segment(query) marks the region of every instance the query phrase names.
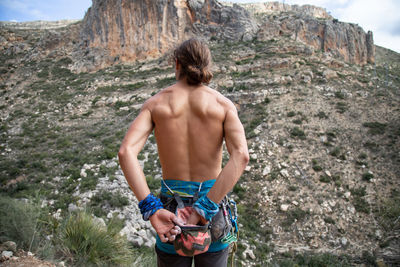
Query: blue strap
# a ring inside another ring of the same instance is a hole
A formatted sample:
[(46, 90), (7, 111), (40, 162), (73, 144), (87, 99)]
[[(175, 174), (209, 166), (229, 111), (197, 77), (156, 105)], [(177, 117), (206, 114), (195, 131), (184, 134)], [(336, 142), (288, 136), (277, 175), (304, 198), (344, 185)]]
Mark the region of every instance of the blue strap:
[(193, 208), (203, 217), (208, 221), (210, 221), (212, 218), (214, 216), (218, 213), (219, 209), (219, 205), (210, 200), (207, 196), (208, 195), (205, 195), (201, 197), (194, 203)]
[(155, 197), (151, 192), (146, 198), (139, 202), (139, 207), (144, 220), (146, 221), (158, 210), (163, 208), (163, 205), (161, 201), (158, 197)]

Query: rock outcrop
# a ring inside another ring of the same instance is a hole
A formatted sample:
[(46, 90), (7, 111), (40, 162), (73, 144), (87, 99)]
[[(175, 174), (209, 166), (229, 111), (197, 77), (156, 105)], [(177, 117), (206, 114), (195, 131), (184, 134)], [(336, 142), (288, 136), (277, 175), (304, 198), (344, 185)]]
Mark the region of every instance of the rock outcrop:
[(200, 34), (209, 37), (213, 36), (233, 40), (250, 39), (254, 37), (257, 31), (257, 27), (251, 18), (249, 12), (239, 6), (230, 7), (224, 6), (214, 0), (202, 1), (194, 0), (152, 1), (114, 0), (108, 1), (94, 0), (84, 19), (81, 35), (85, 46), (92, 48), (105, 48), (115, 60), (127, 61), (140, 59), (153, 58), (161, 55), (183, 40), (195, 35)]
[(269, 40), (281, 36), (286, 36), (305, 43), (312, 46), (317, 50), (325, 52), (329, 52), (334, 56), (351, 63), (360, 64), (373, 63), (375, 56), (375, 50), (373, 42), (373, 33), (370, 31), (366, 34), (361, 27), (355, 24), (345, 23), (333, 19), (321, 20), (303, 14), (299, 17), (297, 14), (277, 18), (273, 16), (265, 16), (257, 36), (258, 40)]
[(264, 3), (256, 3), (240, 4), (245, 8), (254, 14), (271, 14), (279, 12), (286, 12), (301, 13), (301, 14), (317, 18), (326, 19), (334, 19), (324, 8), (318, 7), (311, 5), (301, 5), (303, 6), (286, 4), (279, 2), (266, 2)]
[(331, 17), (325, 9), (308, 5), (301, 6), (284, 4), (276, 2), (237, 5), (226, 3), (222, 4), (214, 0), (177, 0), (167, 1), (163, 0), (153, 1), (113, 0), (108, 1), (100, 0), (94, 0), (92, 6), (85, 15), (81, 30), (82, 50), (86, 50), (85, 55), (95, 60), (95, 65), (112, 63), (116, 61), (126, 61), (139, 60), (157, 57), (167, 52), (178, 43), (192, 36), (202, 36), (207, 39), (240, 40), (249, 41), (255, 38), (262, 40), (269, 40), (277, 37), (286, 36), (295, 39), (322, 51), (327, 52), (348, 62), (358, 64), (373, 63), (375, 55), (372, 32), (365, 33), (358, 25), (339, 22)]
[(190, 25), (191, 14), (186, 1), (181, 0), (167, 1), (154, 1), (112, 0), (108, 1), (98, 0), (94, 0), (92, 6), (88, 11), (85, 16), (81, 35), (86, 45), (90, 47), (103, 48), (107, 49), (112, 56), (123, 61), (142, 59), (150, 57), (155, 57), (165, 52), (173, 45), (180, 40), (187, 38), (191, 32)]

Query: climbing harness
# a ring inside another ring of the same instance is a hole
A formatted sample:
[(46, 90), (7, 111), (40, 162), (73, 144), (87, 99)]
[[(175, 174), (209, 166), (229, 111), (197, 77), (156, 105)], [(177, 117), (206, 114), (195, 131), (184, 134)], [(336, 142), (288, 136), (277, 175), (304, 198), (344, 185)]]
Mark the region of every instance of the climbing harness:
[[(178, 235), (174, 241), (174, 246), (175, 250), (179, 255), (184, 256), (194, 256), (203, 253), (207, 251), (211, 243), (211, 236), (209, 223), (203, 225), (178, 225), (181, 229), (181, 234)], [(185, 207), (185, 205), (181, 197), (178, 193), (172, 191), (168, 186), (163, 179), (164, 184), (169, 191), (173, 194), (173, 197), (177, 203), (176, 212), (177, 217), (181, 219), (185, 223), (189, 217), (191, 213), (195, 212), (192, 206), (193, 203), (197, 201), (201, 187), (202, 183), (200, 184), (199, 189), (191, 198), (193, 199)]]
[[(206, 252), (208, 249), (211, 242), (219, 241), (225, 244), (232, 244), (231, 259), (232, 267), (234, 263), (234, 255), (237, 249), (237, 243), (239, 235), (237, 220), (238, 216), (237, 211), (237, 207), (235, 201), (230, 199), (226, 196), (219, 205), (220, 211), (212, 218), (210, 222), (205, 225), (179, 225), (182, 231), (181, 235), (178, 235), (174, 242), (174, 248), (179, 255), (186, 256), (191, 256)], [(184, 221), (187, 220), (191, 212), (194, 212), (192, 205), (198, 200), (202, 185), (202, 183), (200, 183), (198, 190), (194, 195), (183, 195), (173, 191), (166, 183), (163, 179), (163, 183), (173, 198), (170, 198), (164, 202), (164, 207), (173, 212)], [(183, 197), (185, 201), (182, 200)]]
[[(237, 250), (237, 243), (239, 236), (239, 231), (237, 221), (238, 216), (236, 202), (232, 199), (227, 202), (231, 205), (223, 204), (223, 211), (226, 219), (227, 221), (228, 216), (228, 212), (230, 218), (232, 227), (231, 228), (229, 232), (221, 239), (221, 242), (231, 244), (232, 242), (231, 259), (231, 266), (233, 267), (234, 265), (234, 257), (235, 253)], [(233, 212), (232, 210), (233, 207)]]
[[(237, 213), (237, 209), (236, 202), (233, 200), (229, 200), (229, 202), (227, 201), (222, 203), (223, 211), (225, 219), (227, 223), (228, 226), (229, 224), (228, 220), (230, 220), (231, 226), (229, 232), (225, 234), (225, 235), (221, 240), (222, 243), (226, 243), (230, 244), (234, 242), (237, 242), (238, 238)], [(233, 207), (233, 211), (232, 213), (231, 206)], [(229, 203), (230, 205), (226, 204)]]

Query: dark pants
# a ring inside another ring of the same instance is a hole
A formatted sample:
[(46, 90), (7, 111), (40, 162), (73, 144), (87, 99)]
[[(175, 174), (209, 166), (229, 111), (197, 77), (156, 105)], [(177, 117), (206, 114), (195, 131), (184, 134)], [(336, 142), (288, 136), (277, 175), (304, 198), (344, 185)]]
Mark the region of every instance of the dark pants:
[(178, 255), (170, 254), (164, 252), (159, 250), (156, 245), (155, 249), (157, 254), (157, 267), (191, 267), (193, 258), (194, 258), (195, 267), (227, 267), (227, 261), (228, 257), (229, 247), (226, 248), (220, 251), (214, 252), (208, 252), (197, 255), (193, 257), (186, 257)]

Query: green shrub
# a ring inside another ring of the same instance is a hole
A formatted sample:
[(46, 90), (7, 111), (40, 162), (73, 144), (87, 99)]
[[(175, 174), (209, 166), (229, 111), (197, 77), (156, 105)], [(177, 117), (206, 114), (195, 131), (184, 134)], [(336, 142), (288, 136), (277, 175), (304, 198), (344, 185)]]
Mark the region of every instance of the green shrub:
[(344, 99), (345, 97), (344, 93), (339, 91), (335, 92), (335, 97), (340, 99)]
[(292, 137), (296, 137), (300, 139), (305, 139), (305, 132), (298, 127), (294, 127), (290, 132), (290, 133)]
[(117, 111), (118, 110), (122, 107), (125, 107), (130, 105), (131, 103), (128, 101), (122, 101), (118, 100), (114, 105), (114, 107)]
[(318, 165), (313, 165), (312, 167), (314, 171), (318, 171), (316, 172), (322, 171), (322, 167)]
[(41, 238), (41, 229), (43, 225), (40, 220), (40, 216), (42, 215), (39, 205), (33, 203), (25, 202), (7, 197), (1, 196), (0, 199), (0, 242), (11, 240), (17, 243), (17, 245), (25, 250), (37, 251), (32, 248), (38, 248), (40, 244), (43, 240)]
[(301, 125), (299, 124), (302, 124), (303, 121), (301, 120), (303, 119), (296, 119), (292, 121), (293, 123), (297, 124)]
[(380, 224), (381, 225), (387, 230), (398, 229), (400, 229), (400, 222), (398, 219), (400, 216), (400, 191), (397, 190), (399, 189), (392, 189), (390, 196), (380, 201), (380, 207), (377, 213)]
[(383, 123), (375, 122), (367, 122), (363, 123), (363, 126), (369, 128), (369, 130), (368, 132), (373, 135), (383, 134), (385, 131), (387, 124)]
[(324, 119), (328, 118), (328, 117), (325, 112), (321, 111), (319, 111), (316, 116), (321, 119)]
[(321, 267), (332, 267), (336, 266), (347, 267), (353, 266), (348, 256), (342, 256), (344, 255), (339, 256), (332, 254), (328, 253), (318, 254), (305, 253), (303, 254), (298, 254), (291, 258), (293, 259), (287, 259), (279, 261), (279, 266), (292, 267), (302, 266)]
[(299, 188), (296, 186), (292, 185), (291, 184), (288, 188), (289, 191), (293, 191), (293, 192), (297, 190)]
[(242, 199), (244, 199), (246, 195), (246, 191), (245, 188), (244, 188), (238, 183), (236, 184), (235, 185), (233, 189), (233, 193), (234, 193), (238, 196), (239, 200)]
[(297, 114), (293, 111), (291, 111), (287, 113), (287, 117), (293, 117)]
[(374, 175), (372, 173), (368, 172), (367, 172), (362, 175), (362, 179), (369, 182), (372, 178), (373, 180)]
[(319, 165), (319, 163), (317, 159), (312, 159), (312, 166), (313, 170), (319, 172), (320, 170), (321, 172), (323, 168)]
[(304, 219), (308, 213), (307, 211), (302, 210), (302, 209), (297, 207), (297, 208), (288, 211), (286, 215), (287, 216), (285, 220), (283, 221), (282, 226), (287, 228), (288, 227), (294, 223), (296, 221), (300, 221)]
[(367, 159), (367, 154), (364, 152), (363, 152), (359, 155), (359, 159)]
[(104, 205), (108, 205), (111, 207), (121, 208), (129, 204), (129, 201), (127, 197), (118, 193), (114, 193), (104, 190), (102, 190), (92, 197), (91, 200), (90, 204), (93, 209), (95, 215), (99, 217), (105, 216), (106, 214), (104, 209), (103, 208)]
[(358, 188), (354, 188), (350, 189), (350, 191), (353, 196), (357, 196), (362, 197), (366, 195), (366, 189), (365, 187), (362, 187)]
[(368, 204), (366, 200), (361, 197), (363, 196), (355, 195), (353, 197), (353, 201), (352, 201), (354, 206), (356, 210), (356, 211), (361, 212), (368, 214), (369, 214), (370, 210), (369, 204)]
[(319, 179), (319, 181), (324, 183), (328, 183), (332, 180), (331, 179), (329, 176), (325, 175), (321, 175)]
[(344, 102), (340, 102), (336, 103), (336, 110), (340, 113), (345, 113), (343, 112), (347, 111), (348, 107), (346, 103)]
[(160, 189), (161, 185), (161, 183), (159, 179), (157, 179), (150, 175), (148, 175), (147, 177), (146, 175), (146, 180), (150, 190), (153, 191)]
[(98, 182), (98, 177), (95, 176), (91, 174), (88, 174), (87, 177), (83, 177), (80, 184), (80, 188), (82, 192), (86, 191), (87, 190), (93, 190), (95, 189)]
[(176, 78), (174, 77), (167, 77), (169, 78), (164, 78), (157, 81), (156, 86), (158, 88), (163, 88), (171, 85), (176, 82)]
[(335, 224), (334, 218), (333, 220), (331, 217), (325, 217), (324, 219), (325, 223), (331, 224)]
[[(101, 266), (113, 266), (130, 263), (132, 259), (132, 252), (126, 239), (118, 233), (113, 225), (105, 227), (100, 224), (95, 222), (91, 215), (82, 211), (75, 214), (70, 214), (61, 227), (60, 232), (60, 239), (61, 250), (65, 256), (75, 265), (80, 266), (94, 265)], [(112, 219), (111, 224), (115, 222)]]
[(336, 147), (332, 150), (331, 150), (329, 154), (332, 156), (333, 156), (339, 159), (344, 160), (346, 159), (346, 155), (344, 153), (340, 153), (342, 152), (342, 148), (338, 147)]

